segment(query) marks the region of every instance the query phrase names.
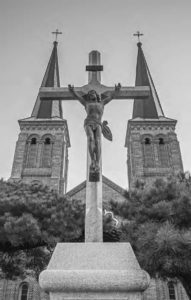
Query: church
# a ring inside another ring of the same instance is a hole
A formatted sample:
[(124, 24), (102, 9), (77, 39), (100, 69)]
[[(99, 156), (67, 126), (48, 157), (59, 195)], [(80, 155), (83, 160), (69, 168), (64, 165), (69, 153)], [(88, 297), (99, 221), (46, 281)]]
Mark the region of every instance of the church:
[[(16, 143), (15, 152), (10, 180), (13, 181), (22, 181), (26, 183), (39, 182), (52, 188), (61, 194), (65, 194), (74, 199), (78, 199), (85, 201), (86, 180), (68, 192), (67, 189), (69, 161), (70, 134), (67, 122), (64, 118), (60, 98), (47, 101), (41, 97), (39, 92), (30, 117), (19, 120), (20, 132)], [(150, 90), (149, 96), (145, 99), (134, 99), (132, 118), (128, 122), (125, 140), (125, 146), (127, 149), (127, 176), (129, 183), (129, 188), (132, 188), (135, 180), (140, 179), (148, 183), (157, 178), (163, 177), (183, 171), (183, 167), (180, 148), (176, 133), (176, 120), (166, 117), (163, 110), (148, 66), (144, 54), (141, 41), (137, 43), (138, 49), (136, 71), (135, 87), (149, 86)], [(42, 300), (49, 299), (48, 295), (41, 290), (37, 282), (34, 279), (28, 278), (26, 280), (15, 282), (4, 280), (0, 280), (0, 299), (19, 300)], [(164, 282), (158, 279), (152, 279), (149, 287), (144, 294), (144, 300), (162, 300), (167, 299), (188, 300), (187, 296), (183, 288), (179, 282), (174, 281)], [(55, 40), (49, 62), (42, 81), (41, 88), (55, 88), (60, 87), (60, 81), (57, 48), (59, 43)], [(103, 176), (103, 200), (106, 204), (111, 198), (120, 201), (125, 199), (125, 190), (108, 178)], [(100, 54), (96, 51), (92, 51), (91, 56), (93, 60)], [(89, 76), (94, 76), (95, 72), (91, 70)]]
[[(125, 142), (125, 147), (127, 147), (127, 166), (129, 186), (131, 188), (135, 179), (139, 179), (149, 182), (156, 178), (178, 173), (179, 171), (183, 171), (183, 168), (180, 149), (175, 130), (177, 121), (173, 119), (166, 117), (164, 113), (152, 78), (142, 48), (142, 44), (138, 42), (138, 49), (135, 84), (136, 87), (149, 86), (151, 91), (150, 96), (143, 100), (139, 99), (134, 100), (132, 119), (128, 120)], [(49, 101), (40, 98), (39, 92), (31, 116), (21, 120), (19, 120), (20, 132), (16, 146), (11, 176), (11, 180), (21, 180), (27, 183), (38, 181), (55, 189), (61, 194), (65, 194), (67, 190), (68, 172), (69, 161), (68, 156), (68, 149), (70, 146), (70, 137), (67, 122), (63, 117), (61, 99)], [(58, 44), (55, 40), (53, 47), (52, 53), (42, 82), (41, 87), (52, 88), (60, 87), (60, 82), (57, 49)], [(92, 60), (99, 54), (97, 51), (92, 51)]]

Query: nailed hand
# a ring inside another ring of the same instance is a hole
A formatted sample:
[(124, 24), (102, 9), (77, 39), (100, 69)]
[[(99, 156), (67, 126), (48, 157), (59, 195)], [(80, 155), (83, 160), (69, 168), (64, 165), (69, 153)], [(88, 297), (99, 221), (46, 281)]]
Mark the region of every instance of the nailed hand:
[(121, 88), (121, 84), (119, 82), (116, 86), (115, 84), (115, 92), (118, 93), (119, 93)]
[(69, 91), (73, 92), (74, 90), (74, 86), (69, 84), (68, 87)]

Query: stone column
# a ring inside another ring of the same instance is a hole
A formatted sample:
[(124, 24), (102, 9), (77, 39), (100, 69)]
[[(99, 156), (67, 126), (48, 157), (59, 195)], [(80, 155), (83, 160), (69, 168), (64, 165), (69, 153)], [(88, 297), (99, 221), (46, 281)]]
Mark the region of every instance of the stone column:
[(102, 209), (102, 168), (101, 157), (100, 160), (100, 172), (99, 181), (94, 182), (90, 182), (89, 179), (89, 170), (91, 162), (90, 156), (89, 153), (89, 149), (87, 149), (87, 171), (86, 192), (86, 207), (85, 228), (85, 242), (102, 242), (103, 240)]

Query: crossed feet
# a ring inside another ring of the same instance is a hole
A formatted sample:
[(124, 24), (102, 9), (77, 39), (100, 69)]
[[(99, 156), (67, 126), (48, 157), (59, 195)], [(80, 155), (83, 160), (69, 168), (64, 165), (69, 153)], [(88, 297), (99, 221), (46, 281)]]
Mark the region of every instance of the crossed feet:
[(90, 166), (90, 172), (99, 172), (100, 170), (99, 163), (98, 163), (94, 160), (93, 160)]

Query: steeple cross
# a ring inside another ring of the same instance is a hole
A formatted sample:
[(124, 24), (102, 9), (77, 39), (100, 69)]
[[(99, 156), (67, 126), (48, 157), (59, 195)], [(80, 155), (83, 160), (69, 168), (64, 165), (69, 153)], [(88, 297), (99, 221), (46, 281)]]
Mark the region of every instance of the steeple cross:
[(60, 34), (62, 34), (62, 32), (60, 32), (57, 28), (56, 31), (52, 32), (52, 34), (55, 34), (55, 41), (57, 41), (57, 36)]
[(141, 36), (145, 35), (139, 32), (141, 31), (138, 31), (134, 34), (132, 35), (137, 36), (138, 40), (139, 43), (140, 41), (140, 36)]

